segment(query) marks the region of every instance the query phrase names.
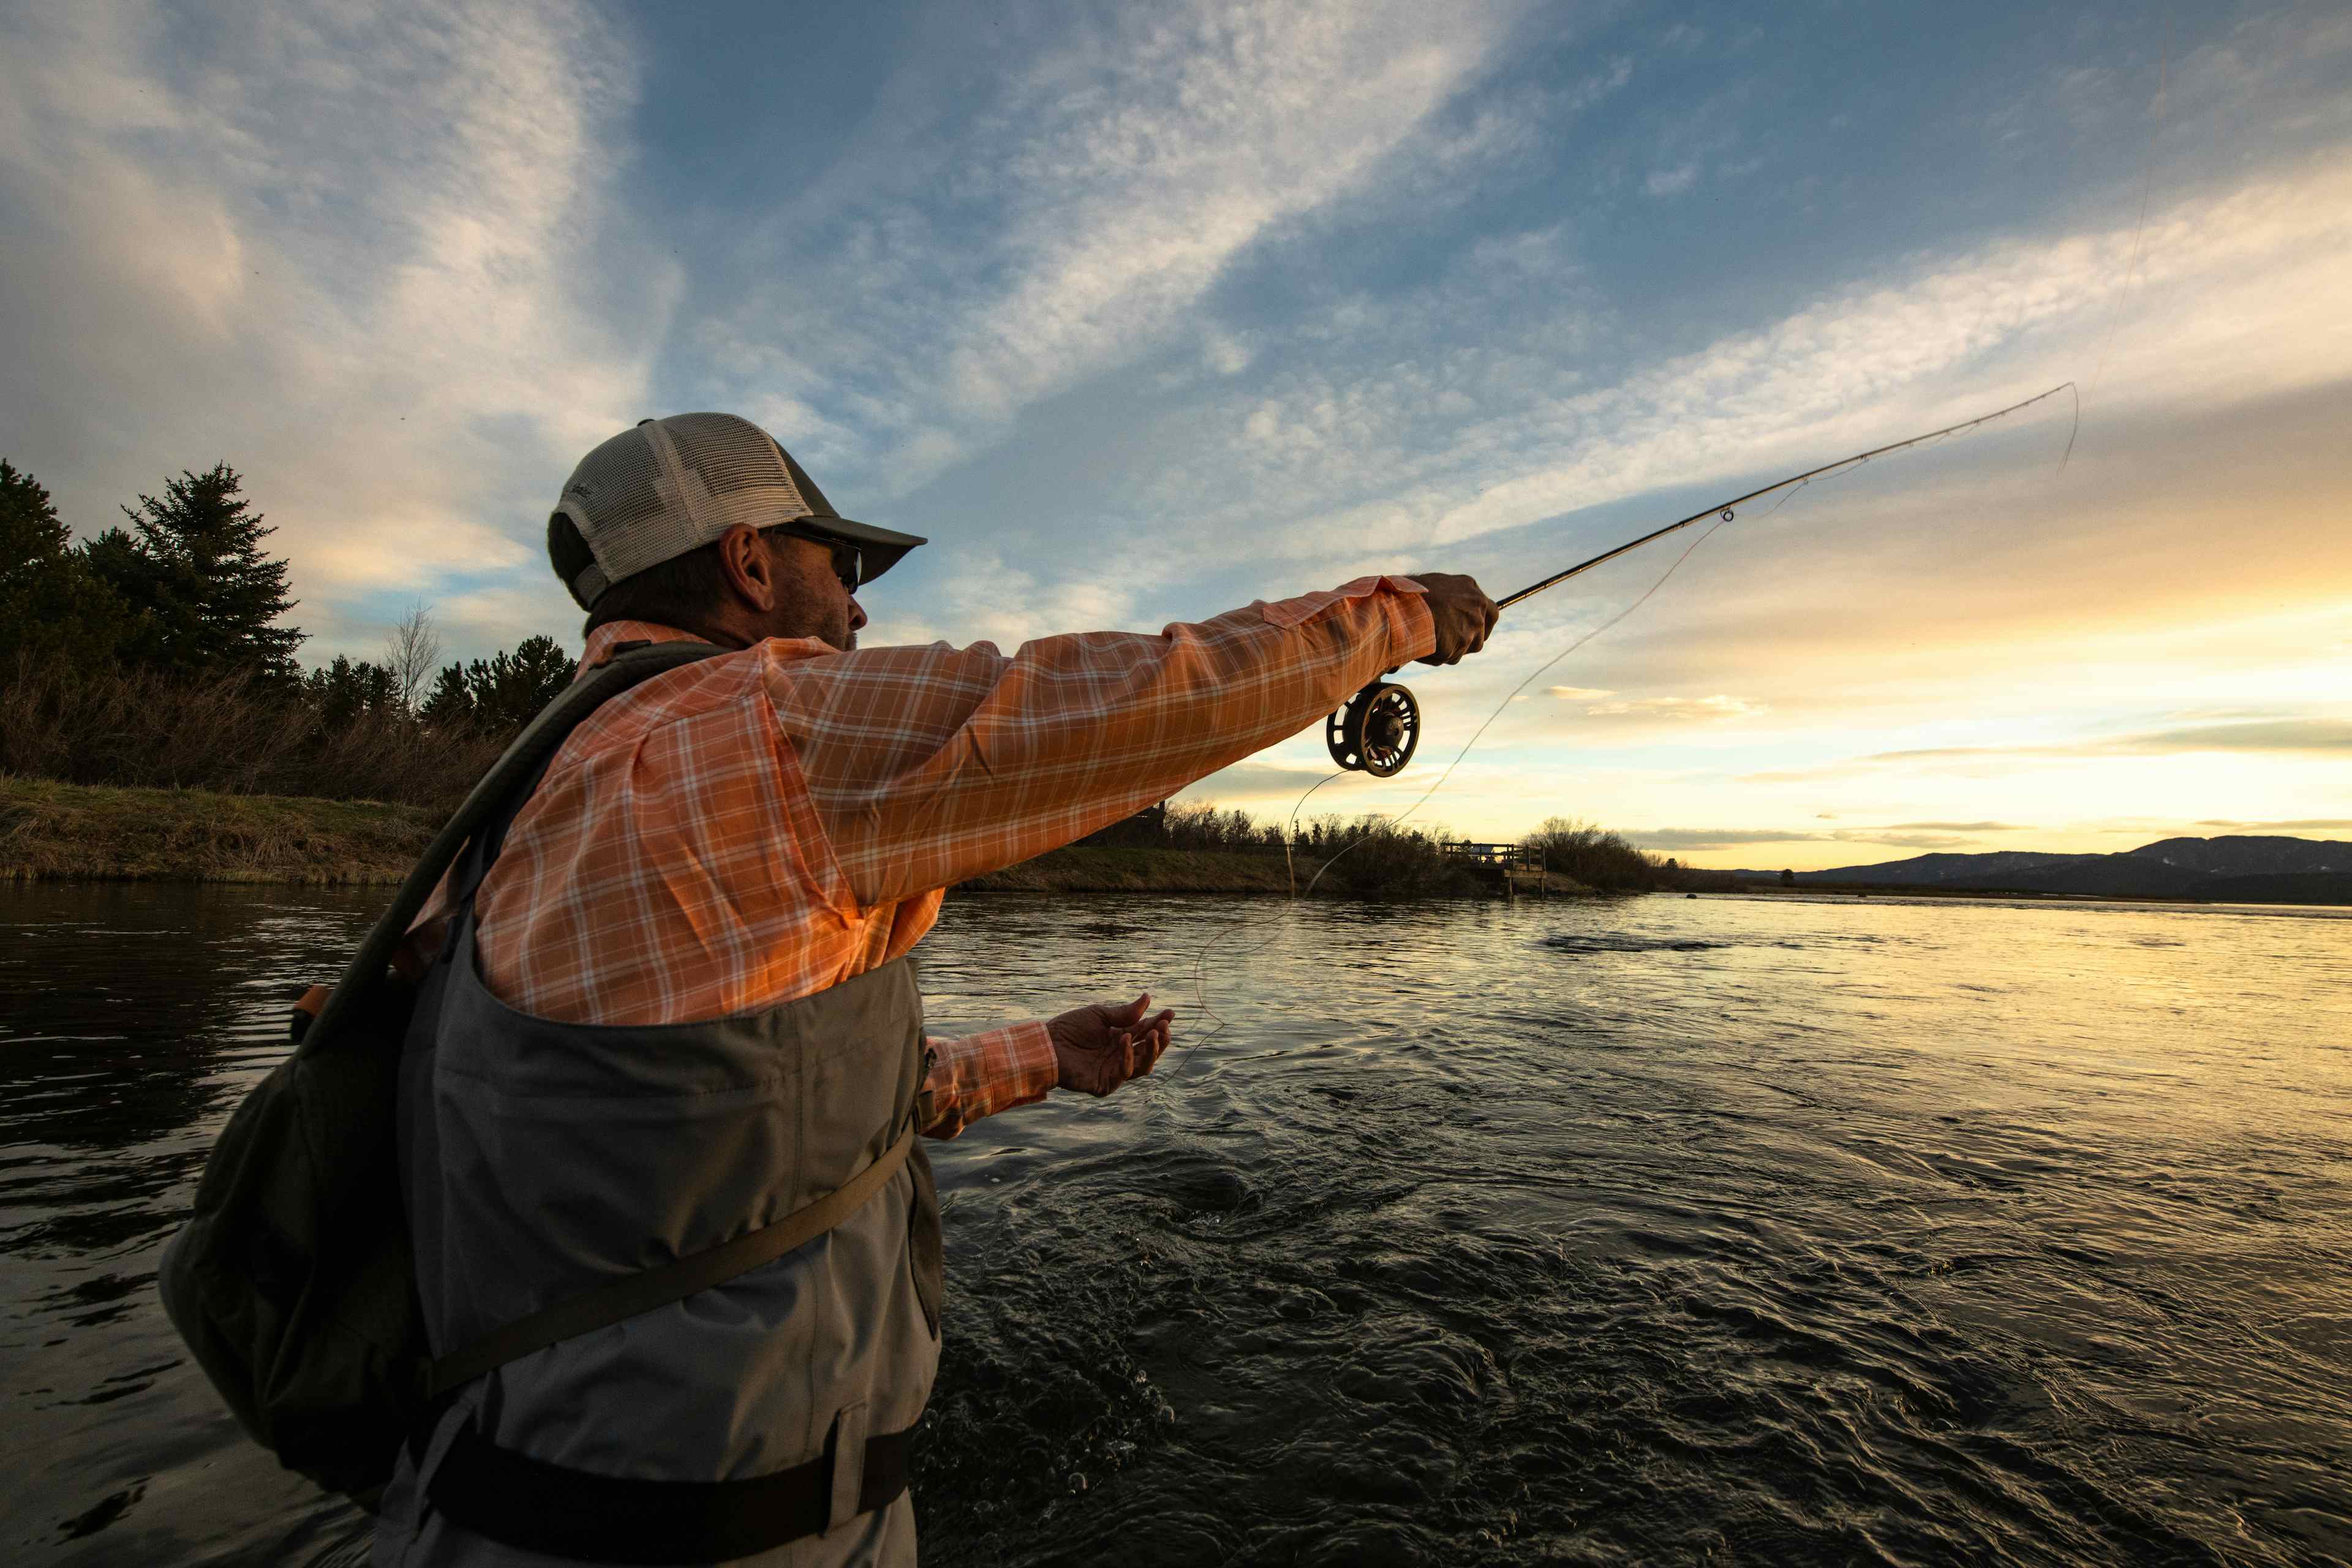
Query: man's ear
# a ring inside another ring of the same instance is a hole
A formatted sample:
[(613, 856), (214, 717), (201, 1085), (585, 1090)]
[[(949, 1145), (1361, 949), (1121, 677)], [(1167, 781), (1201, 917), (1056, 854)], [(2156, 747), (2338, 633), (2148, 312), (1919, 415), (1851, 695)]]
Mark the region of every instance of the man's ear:
[(719, 542), (719, 558), (729, 592), (757, 613), (764, 615), (773, 610), (778, 601), (775, 563), (761, 534), (750, 525), (739, 523), (723, 534)]

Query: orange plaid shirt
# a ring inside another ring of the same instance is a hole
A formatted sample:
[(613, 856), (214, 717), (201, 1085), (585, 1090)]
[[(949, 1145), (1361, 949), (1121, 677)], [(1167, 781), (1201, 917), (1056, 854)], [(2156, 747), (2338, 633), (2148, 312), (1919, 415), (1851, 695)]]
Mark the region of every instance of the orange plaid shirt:
[[(935, 922), (946, 887), (1077, 839), (1302, 729), (1386, 669), (1433, 651), (1435, 630), (1418, 583), (1387, 576), (1147, 634), (1088, 633), (1037, 639), (1007, 657), (987, 643), (839, 651), (816, 639), (775, 639), (669, 671), (609, 701), (568, 737), (515, 822), (477, 898), (479, 957), (486, 984), (506, 1004), (550, 1019), (612, 1024), (688, 1022), (757, 1010), (814, 993), (906, 954)], [(986, 1115), (1044, 1098), (1058, 1076), (1045, 1024), (1030, 1021), (956, 1039), (930, 1038), (929, 1135), (948, 1138)], [(687, 640), (687, 632), (621, 621), (591, 635), (582, 666), (602, 663), (621, 642)], [(438, 897), (419, 925), (431, 942), (450, 911)]]

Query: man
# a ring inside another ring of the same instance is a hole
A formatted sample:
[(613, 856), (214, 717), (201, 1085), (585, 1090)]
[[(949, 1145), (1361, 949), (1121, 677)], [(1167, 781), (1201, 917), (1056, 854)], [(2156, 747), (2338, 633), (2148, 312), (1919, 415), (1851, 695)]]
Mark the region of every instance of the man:
[[(1007, 657), (988, 644), (856, 650), (857, 591), (924, 540), (841, 518), (800, 466), (758, 426), (727, 415), (651, 419), (594, 448), (575, 470), (548, 526), (551, 564), (588, 614), (585, 668), (634, 646), (693, 640), (729, 651), (660, 674), (607, 702), (569, 736), (509, 825), (454, 870), (415, 946), (436, 956), (404, 1059), (403, 1159), (425, 1313), (438, 1354), (563, 1299), (728, 1243), (882, 1170), (914, 1130), (939, 1139), (1061, 1087), (1099, 1095), (1150, 1069), (1169, 1043), (1171, 1015), (1141, 997), (957, 1039), (925, 1038), (908, 953), (935, 921), (946, 887), (1078, 838), (1312, 723), (1370, 679), (1410, 659), (1448, 664), (1482, 647), (1498, 611), (1467, 577), (1377, 578), (1146, 636), (1097, 632), (1041, 639)], [(917, 1149), (861, 1206), (802, 1247), (705, 1290), (511, 1361), (465, 1386), (407, 1452), (382, 1510), (377, 1561), (402, 1564), (747, 1559), (773, 1563), (912, 1563), (916, 1539), (903, 1463), (937, 1365), (940, 1249), (929, 1167)]]

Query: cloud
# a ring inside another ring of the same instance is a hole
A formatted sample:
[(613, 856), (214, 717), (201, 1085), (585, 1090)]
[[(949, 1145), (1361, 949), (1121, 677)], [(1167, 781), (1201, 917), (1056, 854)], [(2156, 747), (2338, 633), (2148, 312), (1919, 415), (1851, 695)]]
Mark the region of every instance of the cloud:
[(1814, 843), (1827, 841), (1827, 835), (1804, 831), (1767, 828), (1661, 828), (1626, 831), (1624, 837), (1637, 847), (1649, 849), (1719, 849), (1746, 845), (1773, 843)]
[(1685, 163), (1668, 169), (1654, 171), (1647, 176), (1644, 185), (1647, 194), (1654, 197), (1680, 195), (1691, 188), (1697, 179), (1698, 168), (1696, 163)]
[[(1891, 260), (1864, 258), (1795, 307), (1664, 359), (1580, 272), (1572, 227), (1543, 287), (1512, 292), (1488, 256), (1457, 255), (1424, 285), (1378, 298), (1349, 294), (1268, 349), (1263, 393), (1187, 414), (1181, 462), (1133, 478), (1146, 507), (1173, 506), (1255, 558), (1331, 562), (1370, 548), (1451, 563), (1472, 542), (1672, 489), (1691, 500), (1980, 413), (2087, 371), (2111, 340), (2120, 354), (2093, 397), (2073, 473), (2087, 474), (2099, 455), (2144, 468), (2116, 446), (2156, 410), (2212, 422), (2255, 399), (2340, 384), (2347, 363), (2344, 332), (2297, 327), (2293, 301), (2352, 294), (2352, 161), (2336, 152), (2204, 188), (2176, 189), (2138, 237), (2131, 221), (2049, 234), (2015, 234)], [(1981, 435), (1969, 451), (1997, 448), (2015, 479), (2021, 437), (2044, 493), (2074, 407), (2064, 396)], [(1969, 499), (1939, 486), (1928, 496), (1948, 530)], [(1886, 576), (1894, 529), (1856, 561)], [(1985, 496), (1979, 531), (1990, 531), (2018, 499)], [(1913, 456), (1900, 468), (1919, 488), (1942, 459)], [(2071, 531), (2051, 531), (2035, 547), (2062, 552), (2078, 542)], [(1744, 535), (1785, 497), (1739, 514)], [(1884, 598), (1855, 606), (1864, 626), (1890, 605)]]
[(2352, 721), (2320, 718), (2279, 718), (2252, 721), (2190, 726), (2073, 742), (1911, 749), (1872, 753), (1861, 760), (1873, 763), (2012, 758), (2068, 758), (2110, 754), (2162, 754), (2211, 752), (2300, 752), (2324, 754), (2352, 750)]
[(1977, 841), (1965, 835), (1933, 833), (1906, 833), (1887, 829), (1843, 831), (1831, 836), (1839, 842), (1857, 844), (1873, 844), (1927, 850), (1948, 849)]
[(2352, 750), (2352, 721), (2315, 718), (2288, 718), (2250, 722), (2188, 727), (2126, 738), (2112, 743), (2110, 749), (2158, 752), (2208, 751), (2331, 752)]
[[(759, 231), (745, 250), (743, 271), (761, 281), (731, 309), (697, 326), (705, 342), (726, 342), (744, 380), (783, 384), (803, 405), (858, 409), (859, 450), (842, 455), (871, 469), (887, 457), (888, 483), (902, 492), (992, 437), (1023, 408), (1166, 344), (1236, 258), (1265, 235), (1361, 187), (1480, 70), (1513, 20), (1510, 7), (1442, 14), (1400, 0), (1271, 7), (1199, 1), (1117, 13), (1104, 25), (1066, 27), (1044, 51), (1006, 71), (992, 98), (937, 141), (895, 144), (896, 162), (861, 163), (862, 183), (842, 182)], [(1229, 375), (1248, 363), (1243, 344), (1210, 335), (1208, 363)], [(986, 209), (979, 223), (949, 221), (974, 215), (940, 197), (947, 180)]]
[(2352, 818), (2304, 818), (2282, 820), (2257, 820), (2204, 819), (2195, 823), (2197, 826), (2226, 829), (2238, 832), (2247, 831), (2271, 833), (2306, 830), (2335, 830), (2352, 829)]
[(1748, 845), (1785, 843), (1878, 845), (1927, 850), (1948, 849), (1975, 840), (1955, 834), (1906, 832), (1895, 829), (1844, 829), (1827, 832), (1760, 828), (1661, 828), (1630, 831), (1624, 836), (1639, 847), (1655, 849), (1717, 850)]
[(1996, 821), (1977, 821), (1973, 822), (1916, 822), (1892, 825), (1897, 829), (1938, 831), (1958, 833), (2030, 831), (2025, 826)]
[(1223, 770), (1181, 791), (1183, 798), (1222, 802), (1234, 800), (1260, 801), (1270, 798), (1283, 808), (1307, 790), (1330, 776), (1331, 768), (1292, 767), (1263, 763), (1244, 763)]
[[(443, 578), (530, 566), (554, 481), (587, 447), (641, 413), (648, 355), (674, 289), (672, 273), (606, 227), (635, 87), (627, 42), (592, 8), (561, 3), (421, 4), (373, 11), (331, 5), (206, 8), (170, 20), (152, 7), (91, 2), (16, 11), (0, 47), (0, 204), (14, 215), (0, 268), (13, 340), (0, 409), (15, 458), (50, 485), (69, 521), (87, 532), (113, 520), (113, 506), (179, 468), (229, 459), (290, 561), (313, 653), (371, 649), (380, 634), (357, 602), (371, 592), (433, 595)], [(534, 600), (548, 616), (571, 616), (551, 576)], [(614, 274), (626, 274), (619, 302), (599, 293)]]
[[(1953, 395), (1958, 369), (2027, 335), (2070, 328), (2090, 335), (2115, 321), (2108, 289), (2136, 254), (2134, 230), (2126, 226), (2095, 234), (2000, 241), (1969, 254), (1926, 259), (1895, 275), (1860, 281), (1771, 323), (1638, 373), (1614, 386), (1534, 399), (1527, 417), (1481, 430), (1482, 443), (1531, 455), (1568, 449), (1566, 458), (1533, 461), (1446, 510), (1434, 526), (1433, 542), (1458, 542), (1665, 482), (1697, 483), (1783, 462), (1787, 437), (1802, 430), (1810, 448), (1859, 447), (1978, 411)], [(2271, 284), (2253, 286), (2248, 271), (2301, 274), (2315, 298), (2339, 294), (2352, 279), (2352, 263), (2325, 259), (2326, 247), (2352, 238), (2352, 163), (2256, 180), (2218, 201), (2200, 193), (2150, 218), (2139, 264), (2147, 289), (2162, 298), (2191, 289), (2201, 297), (2196, 321), (2168, 323), (2185, 351), (2212, 368), (2225, 332), (2233, 363), (2201, 387), (2208, 399), (2340, 375), (2341, 356), (2332, 344), (2286, 345), (2245, 330), (2278, 312)]]
[(1622, 699), (1589, 704), (1582, 711), (1590, 718), (1659, 718), (1685, 721), (1748, 717), (1769, 710), (1764, 704), (1719, 694), (1698, 698)]
[(1655, 719), (1685, 723), (1748, 717), (1769, 711), (1766, 704), (1722, 694), (1693, 698), (1676, 697), (1625, 698), (1612, 689), (1561, 685), (1545, 688), (1547, 694), (1559, 700), (1579, 704), (1583, 717), (1597, 719)]
[(1000, 555), (968, 552), (959, 560), (956, 573), (935, 589), (934, 604), (923, 617), (898, 620), (889, 629), (892, 641), (989, 641), (1008, 651), (1030, 640), (1067, 632), (1075, 626), (1101, 630), (1119, 626), (1133, 611), (1133, 589), (1119, 583), (1072, 575), (1048, 584), (1033, 572), (1012, 565)]

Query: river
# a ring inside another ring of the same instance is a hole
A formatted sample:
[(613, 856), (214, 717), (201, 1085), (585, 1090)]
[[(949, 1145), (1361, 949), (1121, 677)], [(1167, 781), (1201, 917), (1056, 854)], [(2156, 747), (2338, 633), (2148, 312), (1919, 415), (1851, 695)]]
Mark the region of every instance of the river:
[[(928, 1563), (2320, 1563), (2352, 1558), (2352, 921), (2335, 912), (1771, 896), (1381, 907), (1189, 898), (962, 898), (920, 950), (933, 1032), (953, 1032), (1146, 988), (1179, 1008), (1179, 1045), (1155, 1079), (1104, 1102), (1055, 1097), (935, 1146), (949, 1235), (946, 1358), (917, 1465)], [(0, 889), (0, 1540), (16, 1563), (349, 1563), (364, 1558), (367, 1525), (243, 1443), (173, 1336), (153, 1292), (154, 1262), (236, 1097), (278, 1058), (289, 996), (333, 970), (382, 896), (280, 889), (100, 886)]]

